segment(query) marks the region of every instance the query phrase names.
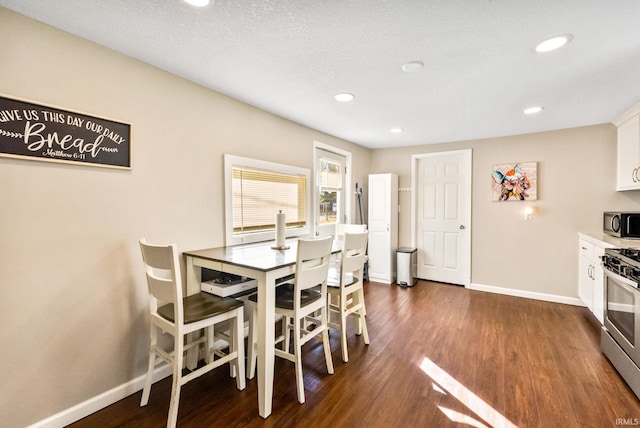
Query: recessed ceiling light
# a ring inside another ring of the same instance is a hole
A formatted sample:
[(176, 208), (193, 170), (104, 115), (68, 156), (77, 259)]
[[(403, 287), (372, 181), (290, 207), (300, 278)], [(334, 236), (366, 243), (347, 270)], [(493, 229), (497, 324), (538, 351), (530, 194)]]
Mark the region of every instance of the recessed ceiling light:
[(423, 68), (425, 64), (421, 61), (412, 61), (407, 63), (406, 63), (402, 66), (402, 70), (406, 72), (414, 72), (419, 70)]
[(340, 102), (349, 102), (355, 99), (355, 95), (354, 95), (350, 93), (342, 93), (335, 95), (334, 99)]
[(402, 128), (393, 128), (389, 130), (391, 131), (389, 132), (396, 134), (402, 133), (405, 130)]
[(566, 45), (572, 40), (573, 36), (570, 34), (564, 34), (549, 38), (539, 43), (535, 48), (536, 52), (541, 53), (552, 51), (560, 48)]
[(193, 6), (199, 7), (203, 7), (208, 5), (211, 2), (208, 0), (183, 0), (187, 3)]
[(528, 108), (523, 111), (525, 115), (526, 114), (533, 114), (541, 112), (544, 108), (545, 107), (538, 106), (534, 106)]

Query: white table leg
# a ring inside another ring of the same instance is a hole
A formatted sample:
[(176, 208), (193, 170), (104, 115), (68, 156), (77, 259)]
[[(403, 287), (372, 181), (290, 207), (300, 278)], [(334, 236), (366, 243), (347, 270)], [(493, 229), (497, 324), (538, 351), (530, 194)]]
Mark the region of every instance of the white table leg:
[(258, 358), (257, 365), (259, 413), (263, 418), (267, 418), (271, 414), (272, 408), (273, 385), (274, 369), (274, 338), (275, 328), (274, 324), (275, 292), (275, 277), (270, 272), (262, 273), (258, 279), (258, 323), (257, 346)]
[(187, 296), (200, 292), (201, 272), (201, 267), (196, 265), (194, 262), (194, 258), (187, 255), (185, 264), (186, 284), (186, 289), (185, 291)]

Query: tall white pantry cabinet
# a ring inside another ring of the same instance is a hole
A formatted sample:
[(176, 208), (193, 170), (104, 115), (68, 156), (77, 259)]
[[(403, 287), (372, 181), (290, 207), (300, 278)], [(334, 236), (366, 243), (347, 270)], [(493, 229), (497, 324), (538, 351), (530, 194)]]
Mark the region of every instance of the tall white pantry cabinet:
[(369, 256), (368, 269), (369, 277), (371, 281), (390, 284), (394, 282), (396, 270), (395, 261), (395, 254), (398, 247), (398, 175), (390, 173), (385, 174), (369, 174), (368, 217), (369, 240), (368, 251)]

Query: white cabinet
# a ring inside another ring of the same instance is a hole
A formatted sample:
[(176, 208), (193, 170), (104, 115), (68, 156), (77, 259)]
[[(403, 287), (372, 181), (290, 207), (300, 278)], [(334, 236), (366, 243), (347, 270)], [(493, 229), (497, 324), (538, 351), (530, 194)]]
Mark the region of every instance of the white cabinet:
[(369, 174), (368, 217), (369, 240), (368, 251), (369, 258), (368, 265), (368, 272), (370, 280), (389, 284), (393, 282), (395, 277), (395, 255), (398, 245), (398, 177), (394, 174)]
[(580, 298), (591, 311), (601, 324), (603, 323), (604, 307), (604, 272), (601, 263), (601, 258), (604, 253), (604, 248), (613, 247), (610, 244), (593, 239), (586, 239), (582, 236), (579, 240), (579, 265), (578, 288), (578, 294)]
[(640, 103), (614, 121), (617, 128), (617, 190), (633, 190), (640, 189)]
[(578, 294), (580, 298), (591, 311), (593, 307), (593, 290), (595, 278), (592, 273), (593, 267), (592, 258), (593, 260), (593, 244), (581, 239), (579, 249), (579, 281)]

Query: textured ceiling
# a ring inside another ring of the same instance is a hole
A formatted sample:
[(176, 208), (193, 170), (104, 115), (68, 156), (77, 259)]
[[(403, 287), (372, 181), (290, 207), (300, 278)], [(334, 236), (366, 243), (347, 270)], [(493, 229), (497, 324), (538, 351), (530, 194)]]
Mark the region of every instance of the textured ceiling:
[[(148, 63), (285, 118), (371, 148), (390, 147), (494, 137), (605, 123), (640, 101), (640, 0), (217, 0), (205, 8), (195, 8), (177, 0), (0, 0), (2, 6)], [(573, 41), (559, 51), (536, 55), (533, 47), (544, 38), (563, 33), (573, 34)], [(401, 71), (403, 63), (419, 60), (425, 63), (425, 68), (411, 74)], [(352, 103), (337, 103), (332, 96), (343, 91), (357, 95)], [(546, 110), (528, 117), (521, 110), (532, 105), (543, 105)], [(393, 127), (404, 128), (403, 134), (390, 134)]]

